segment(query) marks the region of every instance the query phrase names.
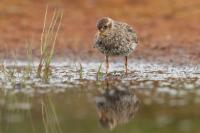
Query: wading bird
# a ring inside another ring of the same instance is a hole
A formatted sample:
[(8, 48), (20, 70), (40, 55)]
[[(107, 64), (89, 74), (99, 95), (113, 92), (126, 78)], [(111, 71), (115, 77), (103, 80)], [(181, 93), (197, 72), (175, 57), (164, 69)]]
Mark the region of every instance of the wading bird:
[(96, 48), (102, 53), (106, 56), (106, 74), (108, 73), (109, 65), (109, 59), (108, 61), (109, 56), (124, 56), (125, 58), (125, 72), (127, 75), (128, 71), (128, 56), (136, 47), (138, 43), (138, 41), (136, 33), (132, 28), (132, 27), (127, 24), (123, 22), (116, 21), (108, 17), (104, 17), (97, 21), (97, 27), (98, 31), (96, 35), (94, 43), (94, 47)]
[(134, 90), (121, 85), (114, 85), (110, 86), (103, 91), (100, 92), (95, 98), (96, 103), (97, 107), (97, 111), (99, 116), (99, 121), (102, 127), (110, 129), (113, 129), (119, 125), (128, 123), (131, 119), (133, 119), (137, 112), (139, 108), (139, 100)]

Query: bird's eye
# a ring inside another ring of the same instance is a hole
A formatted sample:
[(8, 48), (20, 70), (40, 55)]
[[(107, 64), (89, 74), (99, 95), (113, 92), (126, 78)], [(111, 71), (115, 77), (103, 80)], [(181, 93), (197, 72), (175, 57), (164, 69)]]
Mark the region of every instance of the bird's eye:
[(104, 29), (107, 29), (108, 26), (103, 26)]

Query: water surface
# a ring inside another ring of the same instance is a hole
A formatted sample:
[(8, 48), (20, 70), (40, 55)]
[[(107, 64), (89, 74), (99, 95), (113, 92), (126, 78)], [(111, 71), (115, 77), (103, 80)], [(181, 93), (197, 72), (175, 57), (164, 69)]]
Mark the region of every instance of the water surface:
[(71, 132), (76, 133), (85, 132), (90, 133), (114, 132), (118, 133), (122, 132), (155, 133), (166, 133), (170, 132), (175, 133), (192, 133), (190, 132), (198, 133), (200, 130), (200, 105), (200, 71), (199, 66), (178, 66), (166, 64), (157, 64), (138, 62), (130, 63), (128, 77), (123, 73), (123, 64), (117, 63), (111, 63), (110, 74), (106, 76), (104, 67), (98, 72), (99, 67), (101, 63), (95, 62), (83, 62), (79, 63), (69, 62), (56, 62), (51, 65), (51, 74), (47, 83), (44, 79), (36, 78), (36, 70), (37, 63), (30, 64), (23, 62), (12, 63), (7, 61), (2, 65), (0, 73), (0, 133), (24, 133), (28, 132), (37, 133), (58, 133)]

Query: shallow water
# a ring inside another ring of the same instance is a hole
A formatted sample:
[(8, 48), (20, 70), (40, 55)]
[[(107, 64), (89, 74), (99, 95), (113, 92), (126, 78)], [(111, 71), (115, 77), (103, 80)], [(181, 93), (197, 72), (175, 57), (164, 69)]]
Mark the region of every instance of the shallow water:
[(155, 133), (159, 132), (166, 133), (170, 132), (175, 133), (183, 132), (190, 133), (192, 132), (197, 133), (200, 131), (200, 110), (200, 67), (191, 65), (185, 66), (178, 66), (167, 64), (158, 64), (139, 62), (129, 62), (129, 73), (127, 77), (123, 71), (123, 64), (115, 63), (111, 63), (110, 74), (106, 77), (104, 68), (97, 74), (98, 69), (101, 63), (97, 62), (87, 62), (75, 63), (70, 61), (54, 62), (51, 67), (51, 74), (47, 83), (42, 78), (37, 78), (35, 70), (38, 62), (31, 63), (29, 68), (27, 62), (21, 62), (13, 63), (7, 60), (2, 67), (1, 65), (0, 78), (0, 133), (24, 133), (28, 132), (39, 133), (58, 133), (71, 132), (75, 133), (84, 132), (90, 133), (99, 132), (136, 132), (141, 133), (146, 132)]

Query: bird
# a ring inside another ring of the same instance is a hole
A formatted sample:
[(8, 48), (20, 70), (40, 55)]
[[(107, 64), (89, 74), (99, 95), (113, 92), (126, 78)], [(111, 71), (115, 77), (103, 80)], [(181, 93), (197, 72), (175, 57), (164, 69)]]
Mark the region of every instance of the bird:
[(97, 21), (96, 28), (97, 28), (97, 32), (95, 35), (93, 47), (98, 49), (101, 53), (105, 55), (106, 61), (106, 74), (108, 73), (109, 67), (109, 57), (112, 56), (124, 56), (125, 62), (125, 73), (128, 74), (128, 55), (131, 54), (138, 44), (138, 40), (137, 35), (135, 31), (131, 26), (124, 22), (113, 20), (112, 18), (108, 17), (102, 17)]
[(112, 86), (111, 86), (104, 91), (103, 91), (95, 97), (95, 101), (97, 106), (97, 110), (99, 117), (99, 121), (102, 127), (104, 128), (111, 129), (111, 130), (120, 125), (128, 123), (131, 119), (133, 119), (139, 108), (139, 103), (140, 103), (138, 98), (134, 91), (126, 87), (119, 85), (114, 85)]

